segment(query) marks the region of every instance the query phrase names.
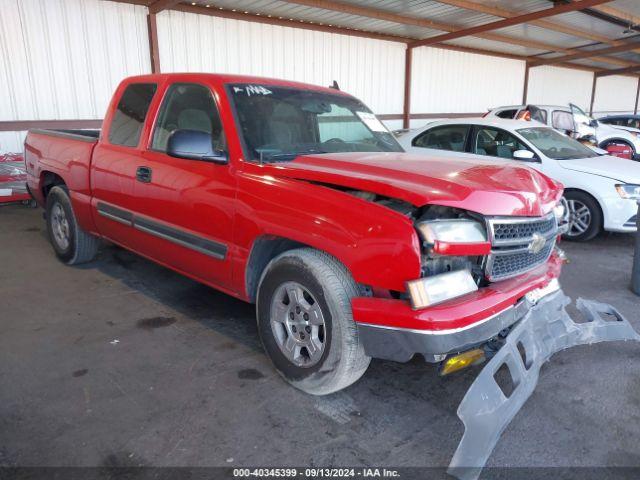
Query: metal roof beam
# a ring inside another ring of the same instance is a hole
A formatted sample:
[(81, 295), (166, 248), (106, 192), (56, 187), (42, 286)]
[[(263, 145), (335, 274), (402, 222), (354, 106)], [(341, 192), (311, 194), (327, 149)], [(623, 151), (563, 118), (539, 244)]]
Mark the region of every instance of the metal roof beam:
[(615, 75), (626, 75), (640, 72), (640, 65), (636, 65), (634, 66), (625, 68), (617, 69), (604, 70), (596, 71), (595, 74), (596, 77), (601, 77)]
[(555, 64), (560, 62), (564, 62), (581, 59), (590, 58), (598, 56), (624, 52), (640, 48), (640, 42), (636, 41), (632, 42), (626, 42), (621, 45), (595, 50), (583, 51), (573, 54), (554, 58), (538, 60), (531, 60), (532, 66), (547, 65)]
[(498, 29), (529, 22), (543, 18), (569, 12), (583, 9), (609, 2), (610, 0), (578, 0), (570, 3), (557, 5), (552, 7), (521, 15), (516, 16), (478, 26), (460, 30), (417, 41), (410, 45), (411, 47), (424, 46), (473, 35)]
[(149, 13), (156, 14), (164, 10), (169, 9), (179, 4), (181, 0), (157, 0), (148, 6)]

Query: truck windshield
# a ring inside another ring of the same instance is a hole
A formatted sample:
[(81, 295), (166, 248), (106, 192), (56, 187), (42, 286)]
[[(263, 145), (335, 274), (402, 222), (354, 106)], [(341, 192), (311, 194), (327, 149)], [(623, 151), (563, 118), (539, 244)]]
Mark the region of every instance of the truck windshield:
[(566, 160), (593, 157), (598, 156), (594, 151), (575, 140), (560, 133), (553, 129), (545, 127), (518, 129), (517, 132), (530, 142), (546, 156), (552, 159), (561, 160)]
[(352, 97), (294, 88), (255, 84), (229, 84), (228, 91), (235, 108), (240, 131), (250, 160), (271, 161), (290, 161), (299, 155), (346, 152), (399, 152), (403, 151), (393, 136), (365, 105)]

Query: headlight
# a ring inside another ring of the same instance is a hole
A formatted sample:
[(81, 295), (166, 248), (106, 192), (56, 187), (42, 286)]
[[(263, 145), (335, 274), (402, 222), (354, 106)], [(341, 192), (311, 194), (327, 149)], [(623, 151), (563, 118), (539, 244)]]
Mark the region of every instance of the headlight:
[(618, 193), (622, 198), (627, 199), (632, 199), (636, 200), (640, 199), (640, 185), (630, 184), (618, 184), (615, 186)]
[(462, 243), (466, 244), (487, 242), (487, 238), (484, 226), (478, 222), (468, 219), (457, 219), (453, 220), (441, 220), (421, 222), (416, 226), (424, 241), (430, 244), (435, 244), (436, 241), (448, 243)]

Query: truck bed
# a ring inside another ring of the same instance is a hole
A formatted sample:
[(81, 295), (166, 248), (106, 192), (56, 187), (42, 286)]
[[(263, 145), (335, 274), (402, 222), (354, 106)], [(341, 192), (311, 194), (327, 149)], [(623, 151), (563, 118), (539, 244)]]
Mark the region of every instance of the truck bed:
[(48, 183), (55, 183), (55, 177), (63, 178), (70, 193), (72, 203), (77, 215), (82, 220), (87, 218), (91, 191), (90, 184), (90, 168), (93, 151), (99, 139), (101, 130), (30, 129), (25, 142), (25, 160), (27, 175), (27, 184), (33, 196), (39, 204), (44, 205), (44, 192)]
[(101, 130), (99, 129), (31, 129), (30, 133), (66, 138), (94, 143), (98, 140)]

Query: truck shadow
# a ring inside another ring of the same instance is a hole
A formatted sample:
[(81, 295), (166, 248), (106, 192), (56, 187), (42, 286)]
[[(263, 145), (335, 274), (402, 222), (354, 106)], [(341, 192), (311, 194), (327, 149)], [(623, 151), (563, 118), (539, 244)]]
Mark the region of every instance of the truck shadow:
[[(378, 451), (376, 437), (384, 432), (383, 438), (397, 438), (397, 443), (389, 450), (380, 445), (380, 451), (386, 451), (390, 458), (401, 458), (406, 453), (415, 455), (416, 441), (424, 442), (426, 437), (431, 437), (434, 447), (428, 463), (445, 466), (464, 429), (456, 414), (456, 408), (478, 372), (476, 368), (448, 377), (439, 377), (435, 366), (427, 364), (420, 358), (416, 358), (405, 364), (374, 359), (364, 377), (349, 388), (335, 394), (323, 397), (303, 396), (310, 405), (335, 423), (334, 427), (341, 431), (347, 430), (372, 439), (368, 448)], [(187, 319), (194, 320), (209, 329), (257, 352), (263, 353), (256, 326), (254, 306), (217, 291), (116, 246), (104, 246), (96, 261), (79, 268), (93, 268), (177, 312)], [(277, 378), (275, 372), (267, 370), (266, 356), (263, 371), (268, 377)], [(291, 389), (285, 383), (277, 380), (282, 389)], [(355, 457), (363, 452), (352, 451)]]
[(96, 260), (80, 268), (96, 269), (108, 276), (121, 282), (129, 288), (143, 294), (151, 299), (168, 307), (186, 318), (198, 321), (202, 325), (219, 333), (256, 351), (262, 350), (258, 336), (255, 320), (254, 306), (241, 301), (207, 286), (197, 282), (126, 250), (113, 245), (107, 245), (102, 248)]

